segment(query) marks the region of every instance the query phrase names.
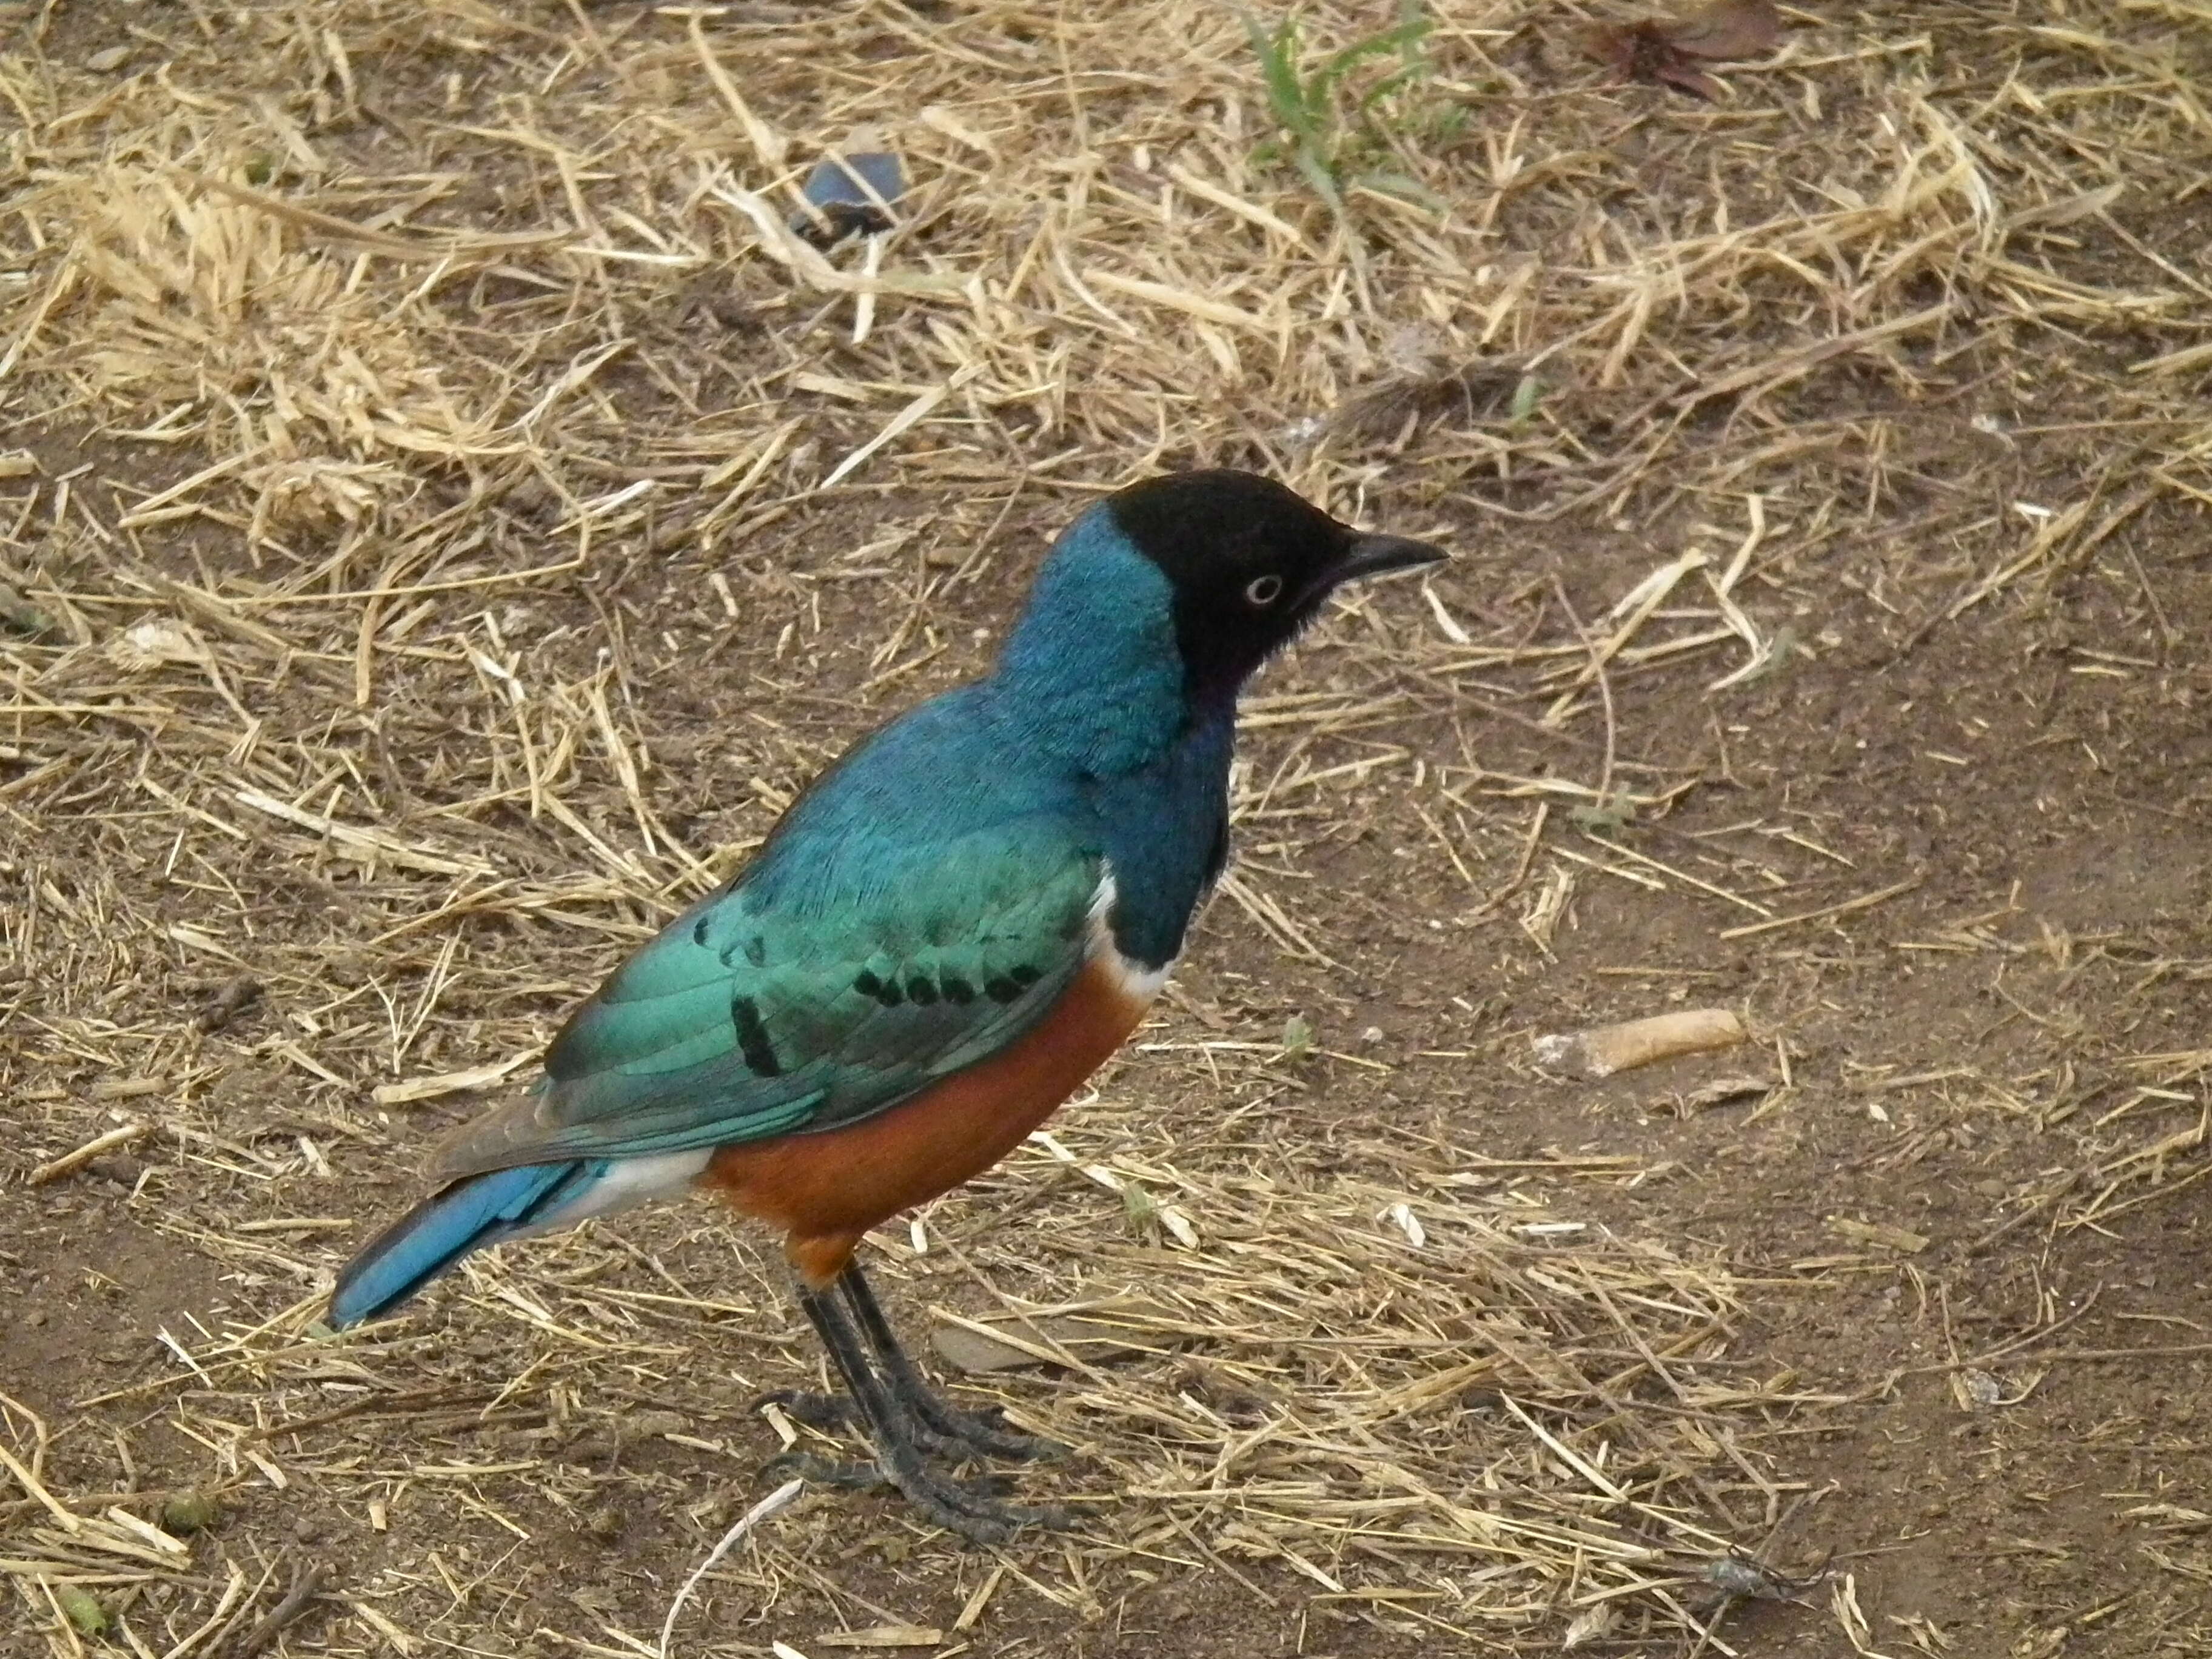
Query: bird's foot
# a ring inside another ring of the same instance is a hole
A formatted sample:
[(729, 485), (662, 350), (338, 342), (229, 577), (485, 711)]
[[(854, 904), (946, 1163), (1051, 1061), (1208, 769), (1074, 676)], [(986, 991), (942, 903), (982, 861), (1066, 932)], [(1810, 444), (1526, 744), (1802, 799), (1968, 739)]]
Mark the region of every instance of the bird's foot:
[[(815, 1426), (861, 1426), (875, 1450), (877, 1470), (930, 1522), (980, 1545), (1002, 1545), (1024, 1528), (1072, 1526), (1070, 1512), (1057, 1506), (1028, 1507), (1008, 1504), (991, 1483), (957, 1480), (936, 1465), (977, 1456), (1035, 1456), (1050, 1444), (1004, 1430), (996, 1419), (959, 1413), (936, 1397), (902, 1350), (857, 1269), (848, 1267), (839, 1297), (801, 1280), (799, 1302), (830, 1351), (854, 1401), (854, 1410), (819, 1395), (796, 1393), (769, 1396), (793, 1417)], [(847, 1468), (809, 1460), (833, 1484), (852, 1484)]]
[[(1005, 1427), (1002, 1411), (994, 1406), (975, 1413), (956, 1409), (927, 1388), (895, 1386), (896, 1395), (914, 1419), (917, 1438), (927, 1450), (945, 1455), (1018, 1462), (1046, 1461), (1065, 1455), (1066, 1448), (1049, 1439), (1023, 1434)], [(866, 1428), (864, 1418), (848, 1397), (808, 1391), (788, 1390), (769, 1394), (758, 1404), (775, 1404), (796, 1423), (830, 1434)]]
[(830, 1458), (810, 1452), (790, 1450), (775, 1456), (763, 1466), (762, 1473), (773, 1476), (795, 1476), (812, 1485), (849, 1491), (873, 1491), (890, 1487), (895, 1483), (872, 1462)]
[(994, 1405), (977, 1413), (962, 1412), (925, 1388), (902, 1395), (904, 1402), (932, 1435), (947, 1446), (957, 1446), (977, 1456), (1014, 1462), (1050, 1461), (1066, 1455), (1067, 1447), (1048, 1438), (1021, 1433), (1006, 1426), (1003, 1411)]
[(1003, 1545), (1026, 1526), (1046, 1530), (1067, 1530), (1074, 1525), (1073, 1514), (1060, 1505), (1016, 1505), (1001, 1498), (1002, 1483), (990, 1480), (970, 1481), (955, 1480), (932, 1468), (923, 1458), (902, 1448), (896, 1448), (881, 1460), (884, 1475), (927, 1519), (979, 1545)]
[(830, 1458), (803, 1451), (785, 1452), (763, 1466), (766, 1474), (793, 1475), (819, 1486), (855, 1492), (896, 1488), (927, 1521), (980, 1545), (994, 1546), (1006, 1542), (1024, 1527), (1066, 1531), (1075, 1524), (1073, 1512), (1060, 1505), (1021, 1506), (1004, 1502), (1006, 1483), (994, 1476), (972, 1480), (957, 1480), (933, 1468), (916, 1448), (897, 1448), (877, 1462)]
[(1004, 1503), (1005, 1483), (1000, 1480), (957, 1480), (937, 1471), (919, 1456), (891, 1458), (882, 1463), (829, 1458), (795, 1450), (774, 1458), (763, 1468), (766, 1474), (794, 1475), (817, 1486), (854, 1491), (896, 1490), (930, 1522), (986, 1547), (1005, 1543), (1024, 1527), (1066, 1531), (1075, 1524), (1072, 1512), (1060, 1505), (1024, 1506)]

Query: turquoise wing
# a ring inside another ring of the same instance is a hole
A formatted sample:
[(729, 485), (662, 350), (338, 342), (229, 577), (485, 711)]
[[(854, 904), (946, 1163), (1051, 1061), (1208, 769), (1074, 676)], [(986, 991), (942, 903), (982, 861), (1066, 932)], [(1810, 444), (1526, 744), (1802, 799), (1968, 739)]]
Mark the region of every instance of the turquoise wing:
[(884, 854), (830, 842), (800, 880), (759, 879), (762, 865), (685, 913), (629, 960), (574, 1015), (549, 1049), (539, 1088), (453, 1137), (433, 1159), (443, 1178), (580, 1155), (635, 1156), (701, 1148), (849, 1123), (872, 1115), (1003, 1047), (1037, 1024), (1081, 969), (1103, 865), (1055, 815), (1038, 814)]

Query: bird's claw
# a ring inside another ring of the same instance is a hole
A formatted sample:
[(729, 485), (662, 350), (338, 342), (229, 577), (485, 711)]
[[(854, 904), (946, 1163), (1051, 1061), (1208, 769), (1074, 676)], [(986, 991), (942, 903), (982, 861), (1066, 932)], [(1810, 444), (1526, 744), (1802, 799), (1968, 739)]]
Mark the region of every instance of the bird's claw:
[(1066, 1455), (1067, 1448), (1054, 1441), (1006, 1429), (1002, 1410), (994, 1406), (975, 1413), (955, 1409), (931, 1395), (908, 1401), (926, 1432), (940, 1449), (984, 1458), (1016, 1462), (1049, 1461)]
[(850, 1491), (873, 1491), (890, 1486), (895, 1484), (874, 1462), (831, 1458), (800, 1450), (788, 1450), (772, 1458), (762, 1467), (764, 1474), (795, 1476), (814, 1485)]
[(1074, 1525), (1072, 1513), (1060, 1505), (1024, 1506), (1006, 1504), (999, 1495), (1004, 1484), (992, 1480), (965, 1481), (954, 1480), (931, 1468), (919, 1459), (886, 1459), (885, 1474), (905, 1498), (931, 1522), (980, 1545), (994, 1546), (1006, 1543), (1024, 1527), (1064, 1531)]
[(936, 1395), (902, 1350), (857, 1267), (848, 1265), (837, 1279), (837, 1296), (801, 1279), (799, 1302), (832, 1356), (853, 1399), (851, 1404), (814, 1393), (792, 1392), (767, 1396), (794, 1419), (820, 1429), (862, 1428), (876, 1453), (873, 1480), (847, 1466), (803, 1453), (778, 1459), (779, 1466), (811, 1474), (826, 1484), (847, 1486), (890, 1482), (933, 1523), (981, 1545), (1002, 1545), (1024, 1527), (1066, 1527), (1073, 1523), (1069, 1511), (1058, 1506), (1022, 1507), (1004, 1502), (1002, 1483), (956, 1479), (939, 1465), (968, 1460), (1036, 1458), (1063, 1450), (1052, 1443), (1008, 1431), (997, 1413), (971, 1413), (957, 1410)]
[(897, 1453), (875, 1462), (830, 1458), (802, 1450), (788, 1450), (763, 1465), (763, 1473), (795, 1475), (815, 1485), (854, 1492), (896, 1488), (931, 1522), (987, 1547), (1005, 1543), (1026, 1526), (1048, 1530), (1068, 1530), (1076, 1523), (1073, 1512), (1061, 1505), (1018, 1506), (1002, 1501), (1008, 1485), (1002, 1478), (989, 1476), (967, 1480), (956, 1480), (931, 1468), (917, 1451)]
[[(899, 1396), (915, 1419), (916, 1437), (926, 1450), (954, 1456), (1017, 1462), (1051, 1461), (1065, 1455), (1069, 1449), (1057, 1442), (1006, 1428), (1003, 1410), (994, 1405), (974, 1413), (952, 1407), (933, 1393), (919, 1390)], [(811, 1391), (782, 1389), (763, 1395), (754, 1406), (775, 1405), (794, 1422), (822, 1432), (835, 1433), (865, 1428), (863, 1418), (848, 1397)]]
[(1070, 1448), (1048, 1437), (1029, 1434), (1009, 1427), (1003, 1408), (994, 1404), (973, 1413), (959, 1411), (933, 1397), (931, 1402), (942, 1416), (931, 1425), (961, 1440), (984, 1455), (1011, 1462), (1052, 1461), (1066, 1455)]

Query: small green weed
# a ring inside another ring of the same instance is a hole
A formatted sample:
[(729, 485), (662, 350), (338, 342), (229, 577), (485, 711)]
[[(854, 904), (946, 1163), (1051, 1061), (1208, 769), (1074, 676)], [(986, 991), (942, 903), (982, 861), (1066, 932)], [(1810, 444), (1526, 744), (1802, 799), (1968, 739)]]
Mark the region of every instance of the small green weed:
[(1636, 820), (1635, 804), (1623, 796), (1610, 795), (1599, 800), (1577, 805), (1571, 809), (1568, 815), (1571, 822), (1585, 830), (1613, 835)]
[(1523, 374), (1516, 385), (1509, 410), (1509, 425), (1517, 428), (1526, 423), (1537, 408), (1546, 388), (1534, 374)]
[(161, 1526), (173, 1534), (187, 1535), (213, 1528), (222, 1518), (223, 1509), (221, 1498), (216, 1494), (197, 1491), (184, 1491), (171, 1497), (163, 1505), (160, 1516)]
[(1131, 1233), (1147, 1242), (1158, 1243), (1163, 1229), (1161, 1206), (1147, 1189), (1133, 1180), (1124, 1180), (1120, 1189), (1124, 1206), (1124, 1224)]
[(53, 1589), (54, 1597), (70, 1624), (77, 1632), (85, 1636), (99, 1637), (107, 1631), (112, 1622), (111, 1614), (101, 1601), (91, 1593), (76, 1586), (65, 1584)]
[[(1262, 164), (1287, 160), (1338, 215), (1346, 213), (1346, 190), (1356, 185), (1437, 206), (1442, 204), (1417, 181), (1382, 164), (1392, 151), (1384, 118), (1401, 129), (1419, 125), (1429, 137), (1448, 137), (1464, 118), (1456, 107), (1423, 115), (1407, 108), (1389, 109), (1392, 98), (1425, 82), (1431, 72), (1425, 44), (1432, 26), (1422, 0), (1401, 0), (1397, 26), (1354, 42), (1309, 67), (1297, 17), (1286, 14), (1271, 32), (1248, 13), (1243, 21), (1261, 66), (1270, 108), (1282, 135), (1259, 146), (1254, 159)], [(1359, 71), (1382, 58), (1395, 58), (1396, 66), (1363, 82)]]

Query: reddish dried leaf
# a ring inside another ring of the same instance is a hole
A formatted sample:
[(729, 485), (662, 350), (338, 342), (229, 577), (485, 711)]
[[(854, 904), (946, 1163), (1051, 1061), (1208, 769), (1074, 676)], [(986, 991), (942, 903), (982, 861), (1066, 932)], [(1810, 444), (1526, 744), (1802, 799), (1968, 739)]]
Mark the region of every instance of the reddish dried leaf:
[(1670, 86), (1709, 102), (1717, 101), (1723, 91), (1721, 83), (1686, 62), (1680, 59), (1657, 66), (1654, 78), (1661, 83)]
[(1637, 54), (1636, 33), (1649, 26), (1592, 25), (1579, 31), (1579, 40), (1586, 53), (1624, 76), (1634, 76)]
[(1583, 43), (1587, 52), (1628, 79), (1650, 84), (1667, 85), (1711, 102), (1722, 91), (1718, 83), (1700, 71), (1666, 31), (1675, 26), (1647, 20), (1632, 24), (1594, 27), (1583, 32)]
[(1774, 49), (1781, 39), (1781, 19), (1773, 0), (1720, 0), (1688, 19), (1658, 26), (1667, 40), (1683, 55), (1706, 61), (1730, 61), (1760, 57)]
[(1644, 20), (1627, 24), (1590, 27), (1583, 33), (1583, 49), (1629, 80), (1669, 86), (1709, 101), (1717, 99), (1722, 89), (1718, 82), (1695, 67), (1696, 63), (1735, 60), (1764, 55), (1779, 42), (1782, 22), (1773, 0), (1719, 0), (1691, 18), (1678, 21)]

